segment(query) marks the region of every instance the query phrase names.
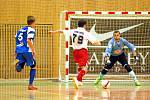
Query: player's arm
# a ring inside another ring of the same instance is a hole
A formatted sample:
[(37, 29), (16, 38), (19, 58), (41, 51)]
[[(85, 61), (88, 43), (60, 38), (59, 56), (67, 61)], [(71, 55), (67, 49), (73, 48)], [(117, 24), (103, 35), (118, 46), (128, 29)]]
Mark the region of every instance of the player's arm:
[(128, 47), (133, 54), (134, 56), (135, 64), (139, 59), (139, 57), (137, 57), (136, 49), (134, 45), (126, 40), (127, 39), (123, 39), (124, 44)]
[(32, 31), (28, 33), (27, 40), (28, 45), (31, 50), (33, 55), (35, 56), (35, 49), (33, 44), (31, 40), (32, 39), (34, 38), (35, 32)]
[(91, 42), (93, 45), (101, 45), (101, 42), (99, 40), (95, 40)]
[(126, 40), (127, 39), (123, 39), (123, 42), (129, 49), (133, 54), (135, 57), (136, 55), (136, 49), (134, 45)]
[(94, 37), (91, 33), (87, 33), (87, 37), (90, 42), (94, 45), (101, 45), (101, 42)]
[(30, 37), (29, 39), (28, 37), (27, 42), (29, 46), (29, 48), (31, 48), (33, 54), (35, 54), (35, 49), (33, 45), (33, 42), (32, 44)]
[(59, 33), (63, 33), (64, 34), (70, 31), (71, 30), (57, 30), (53, 31), (49, 31), (49, 32), (54, 33), (58, 32)]

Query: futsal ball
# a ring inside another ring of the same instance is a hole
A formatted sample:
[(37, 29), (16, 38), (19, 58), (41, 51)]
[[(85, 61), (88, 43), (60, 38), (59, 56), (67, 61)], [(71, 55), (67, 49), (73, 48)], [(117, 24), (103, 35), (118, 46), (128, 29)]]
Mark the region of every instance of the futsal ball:
[(110, 87), (110, 82), (107, 80), (102, 80), (101, 84), (104, 89), (106, 89)]

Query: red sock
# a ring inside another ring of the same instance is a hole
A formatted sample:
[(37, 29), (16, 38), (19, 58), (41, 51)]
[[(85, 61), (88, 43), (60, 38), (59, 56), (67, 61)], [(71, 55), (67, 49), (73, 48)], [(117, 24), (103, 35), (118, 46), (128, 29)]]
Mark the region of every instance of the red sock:
[(79, 74), (78, 72), (77, 80), (81, 82), (82, 82), (82, 78), (85, 74), (85, 70), (80, 70)]

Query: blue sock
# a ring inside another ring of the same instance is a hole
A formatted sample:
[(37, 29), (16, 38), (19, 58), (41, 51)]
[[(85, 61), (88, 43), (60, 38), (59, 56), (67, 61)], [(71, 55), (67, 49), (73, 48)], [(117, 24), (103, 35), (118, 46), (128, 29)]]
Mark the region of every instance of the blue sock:
[(32, 85), (33, 83), (36, 72), (36, 69), (30, 69), (30, 74), (29, 85)]

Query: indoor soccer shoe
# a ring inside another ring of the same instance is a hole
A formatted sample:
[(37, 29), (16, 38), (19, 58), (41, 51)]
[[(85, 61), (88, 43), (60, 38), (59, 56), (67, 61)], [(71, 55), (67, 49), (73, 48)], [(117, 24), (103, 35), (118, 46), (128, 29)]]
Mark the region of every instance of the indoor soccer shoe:
[(17, 66), (19, 62), (19, 60), (17, 59), (12, 63), (16, 66)]
[(21, 72), (22, 69), (19, 65), (18, 67), (19, 61), (17, 58), (13, 63), (15, 66), (17, 72)]
[(136, 86), (141, 86), (141, 83), (137, 80), (134, 81), (135, 85)]
[(75, 88), (78, 89), (78, 79), (77, 81), (76, 77), (74, 77), (72, 78)]
[(94, 85), (98, 85), (101, 80), (102, 80), (102, 76), (98, 76), (100, 77), (96, 78), (95, 82), (94, 80)]
[(37, 90), (37, 87), (32, 86), (28, 86), (28, 90)]

